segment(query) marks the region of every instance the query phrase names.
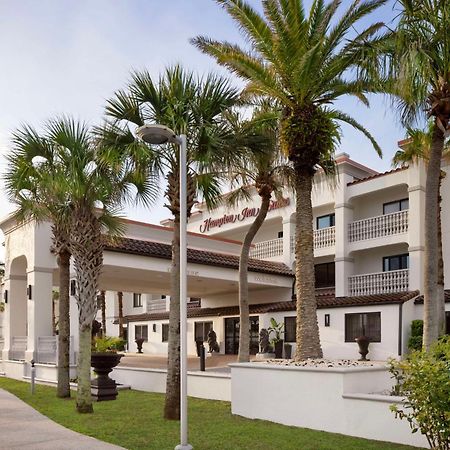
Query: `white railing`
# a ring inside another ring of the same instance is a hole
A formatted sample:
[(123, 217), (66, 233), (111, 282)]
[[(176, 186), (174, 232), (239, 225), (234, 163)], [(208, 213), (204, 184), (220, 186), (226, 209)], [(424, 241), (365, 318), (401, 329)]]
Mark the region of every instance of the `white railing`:
[(379, 294), (384, 294), (408, 291), (409, 285), (409, 269), (404, 269), (402, 270), (390, 271), (358, 275), (349, 277), (349, 292), (350, 296), (355, 296)]
[(327, 248), (335, 245), (335, 228), (334, 226), (328, 227), (316, 230), (314, 230), (314, 249)]
[(165, 299), (159, 298), (161, 299), (151, 299), (147, 300), (147, 311), (148, 313), (155, 312), (161, 312), (166, 311), (166, 299)]
[(0, 337), (0, 359), (2, 359), (2, 351), (4, 348), (4, 338), (2, 337)]
[(45, 336), (43, 337), (38, 337), (37, 342), (36, 362), (41, 363), (56, 364), (58, 356), (58, 347), (57, 336)]
[(283, 255), (283, 238), (278, 238), (271, 240), (260, 242), (254, 244), (250, 251), (250, 258), (263, 259), (274, 257), (281, 256)]
[(377, 238), (404, 233), (408, 232), (408, 210), (404, 210), (397, 212), (369, 218), (353, 222), (348, 225), (348, 236), (349, 242), (352, 242)]
[(12, 339), (11, 344), (10, 359), (13, 360), (25, 360), (25, 352), (27, 348), (27, 337), (25, 336), (13, 336)]

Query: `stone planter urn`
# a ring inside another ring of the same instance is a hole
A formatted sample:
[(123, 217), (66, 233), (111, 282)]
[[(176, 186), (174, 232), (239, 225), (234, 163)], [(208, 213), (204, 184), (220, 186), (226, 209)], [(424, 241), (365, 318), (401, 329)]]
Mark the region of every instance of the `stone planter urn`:
[(279, 340), (279, 341), (274, 342), (273, 346), (274, 348), (275, 358), (277, 359), (281, 359), (283, 354), (283, 340)]
[(141, 354), (143, 353), (142, 348), (143, 344), (145, 341), (145, 339), (141, 338), (137, 338), (135, 341), (137, 345), (137, 349), (138, 349), (137, 353)]
[(91, 393), (94, 401), (100, 401), (115, 400), (118, 394), (116, 382), (109, 377), (109, 373), (118, 365), (123, 354), (120, 354), (112, 352), (92, 352), (91, 359), (91, 365), (97, 378), (91, 380)]
[(355, 339), (357, 343), (359, 348), (359, 352), (361, 356), (362, 357), (358, 360), (361, 361), (369, 361), (366, 357), (369, 351), (368, 348), (370, 343), (370, 339), (365, 336), (361, 336)]

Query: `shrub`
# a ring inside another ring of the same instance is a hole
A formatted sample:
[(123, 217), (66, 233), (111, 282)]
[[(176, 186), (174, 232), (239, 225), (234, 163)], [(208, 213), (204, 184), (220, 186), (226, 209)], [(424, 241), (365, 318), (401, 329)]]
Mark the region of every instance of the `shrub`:
[(104, 337), (96, 337), (94, 341), (93, 349), (92, 350), (96, 352), (111, 352), (124, 351), (126, 342), (124, 339), (117, 337), (112, 337), (106, 336)]
[(415, 350), (419, 351), (422, 349), (423, 335), (423, 320), (413, 320), (411, 323), (411, 335), (408, 342), (408, 348), (411, 350)]
[(419, 431), (426, 436), (431, 448), (442, 450), (450, 450), (450, 338), (444, 338), (439, 342), (433, 345), (429, 351), (413, 351), (406, 361), (391, 361), (390, 371), (398, 383), (399, 395), (406, 397), (404, 406), (392, 405), (391, 409), (395, 414), (396, 418), (404, 419), (408, 421), (413, 433)]

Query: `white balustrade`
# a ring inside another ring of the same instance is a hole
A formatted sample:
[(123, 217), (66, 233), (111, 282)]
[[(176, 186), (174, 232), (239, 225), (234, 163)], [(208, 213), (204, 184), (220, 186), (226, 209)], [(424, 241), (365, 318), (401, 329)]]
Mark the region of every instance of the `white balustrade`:
[(13, 336), (12, 339), (11, 343), (10, 358), (12, 360), (25, 360), (25, 352), (27, 348), (27, 337), (25, 336)]
[(327, 248), (335, 245), (335, 228), (334, 226), (328, 227), (316, 230), (314, 230), (314, 249)]
[(4, 338), (2, 337), (0, 337), (0, 360), (2, 357), (2, 351), (4, 347)]
[(350, 242), (373, 239), (388, 236), (404, 233), (408, 232), (408, 210), (405, 210), (397, 212), (360, 220), (353, 222), (348, 225), (348, 238)]
[(409, 287), (409, 269), (401, 269), (403, 270), (390, 271), (358, 275), (349, 277), (349, 296), (356, 296), (393, 293), (408, 291)]
[(284, 239), (280, 238), (270, 240), (261, 242), (259, 242), (254, 244), (250, 251), (250, 257), (257, 259), (263, 259), (275, 257), (283, 255), (283, 240)]
[(157, 312), (161, 312), (166, 311), (166, 299), (158, 298), (160, 299), (151, 299), (147, 300), (147, 311), (148, 313)]
[(56, 364), (57, 360), (58, 349), (57, 336), (45, 336), (43, 337), (38, 337), (37, 342), (36, 362), (41, 363)]

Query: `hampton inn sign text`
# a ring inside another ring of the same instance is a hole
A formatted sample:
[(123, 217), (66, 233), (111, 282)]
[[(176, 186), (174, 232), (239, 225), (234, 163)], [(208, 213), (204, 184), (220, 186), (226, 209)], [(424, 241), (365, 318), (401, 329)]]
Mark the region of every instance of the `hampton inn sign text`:
[[(225, 214), (221, 217), (216, 219), (209, 218), (203, 221), (203, 222), (200, 226), (200, 233), (206, 233), (211, 229), (216, 227), (220, 228), (222, 225), (230, 223), (241, 222), (251, 217), (256, 217), (259, 212), (259, 207), (250, 208), (245, 206), (240, 213), (236, 214)], [(289, 198), (285, 199), (284, 198), (279, 200), (272, 200), (269, 207), (269, 211), (282, 208), (287, 206), (291, 203)]]

